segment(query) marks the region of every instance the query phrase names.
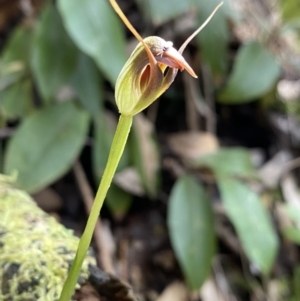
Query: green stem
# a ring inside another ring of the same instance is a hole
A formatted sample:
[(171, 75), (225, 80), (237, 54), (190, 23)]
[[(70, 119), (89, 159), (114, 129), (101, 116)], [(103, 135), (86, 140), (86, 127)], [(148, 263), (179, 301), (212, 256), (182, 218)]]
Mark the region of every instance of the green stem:
[(121, 115), (119, 121), (112, 144), (107, 163), (94, 201), (86, 226), (83, 234), (80, 240), (75, 258), (62, 291), (59, 301), (70, 301), (75, 288), (80, 271), (91, 241), (95, 226), (99, 216), (100, 211), (118, 165), (120, 159), (123, 153), (131, 126), (133, 117)]

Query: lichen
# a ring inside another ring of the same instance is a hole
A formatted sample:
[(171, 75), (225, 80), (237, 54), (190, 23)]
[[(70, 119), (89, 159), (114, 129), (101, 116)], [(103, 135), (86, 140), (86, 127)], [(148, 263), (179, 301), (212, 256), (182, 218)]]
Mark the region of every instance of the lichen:
[[(61, 225), (54, 219), (39, 209), (27, 193), (14, 188), (3, 180), (3, 176), (0, 176), (0, 301), (54, 301), (58, 299), (68, 272), (76, 251), (79, 239), (73, 235), (72, 231), (68, 230)], [(89, 255), (84, 262), (78, 283), (78, 287), (89, 277), (88, 265), (95, 265), (94, 259)]]

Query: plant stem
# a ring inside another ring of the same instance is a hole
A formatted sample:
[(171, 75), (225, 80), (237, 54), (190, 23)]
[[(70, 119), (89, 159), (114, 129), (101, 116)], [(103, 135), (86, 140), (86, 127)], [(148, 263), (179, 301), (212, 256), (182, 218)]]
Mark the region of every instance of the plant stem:
[(114, 137), (105, 169), (92, 207), (85, 229), (80, 239), (76, 255), (61, 294), (59, 301), (70, 301), (75, 288), (80, 271), (91, 241), (94, 229), (99, 216), (99, 214), (108, 190), (110, 186), (117, 167), (125, 147), (132, 123), (133, 117), (121, 115), (119, 121)]

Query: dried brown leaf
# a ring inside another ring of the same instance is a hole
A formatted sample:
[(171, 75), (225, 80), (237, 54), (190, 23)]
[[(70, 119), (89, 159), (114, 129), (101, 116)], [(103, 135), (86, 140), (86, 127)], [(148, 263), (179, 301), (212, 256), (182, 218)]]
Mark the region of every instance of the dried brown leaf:
[(207, 155), (214, 152), (218, 149), (219, 145), (217, 138), (213, 135), (209, 133), (199, 132), (180, 132), (182, 133), (173, 134), (168, 137), (168, 143), (172, 151), (177, 155), (184, 161), (188, 162), (198, 158), (204, 155)]

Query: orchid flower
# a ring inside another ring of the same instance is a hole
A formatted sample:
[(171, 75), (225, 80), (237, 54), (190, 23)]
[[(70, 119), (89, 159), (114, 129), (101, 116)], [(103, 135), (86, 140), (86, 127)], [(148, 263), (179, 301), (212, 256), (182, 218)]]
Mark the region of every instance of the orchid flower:
[(192, 77), (197, 78), (196, 74), (183, 57), (182, 54), (189, 42), (203, 29), (213, 16), (222, 3), (218, 5), (208, 18), (183, 44), (178, 51), (173, 47), (173, 43), (156, 36), (151, 36), (144, 39), (140, 36), (130, 23), (118, 5), (115, 0), (109, 0), (113, 8), (140, 43), (137, 46), (122, 69), (116, 82), (115, 93), (116, 103), (120, 113), (120, 118), (112, 144), (107, 163), (84, 231), (79, 242), (77, 252), (70, 271), (63, 288), (59, 301), (69, 301), (72, 295), (84, 260), (90, 244), (95, 226), (106, 195), (125, 147), (132, 123), (133, 116), (139, 113), (150, 105), (163, 93), (167, 90), (174, 80), (179, 70), (186, 70)]
[[(189, 42), (203, 29), (223, 3), (219, 4), (208, 18), (184, 43), (178, 51), (173, 47), (173, 43), (156, 36), (151, 36), (144, 39), (135, 30), (117, 4), (115, 0), (110, 0), (111, 4), (125, 24), (140, 42), (135, 49), (121, 71), (116, 83), (115, 96), (117, 105), (121, 114), (133, 116), (146, 108), (151, 104), (162, 94), (167, 90), (174, 80), (179, 69), (181, 71), (186, 70), (192, 77), (197, 78), (197, 76), (193, 70), (183, 57), (182, 54)], [(165, 72), (167, 67), (169, 68), (165, 75)]]

